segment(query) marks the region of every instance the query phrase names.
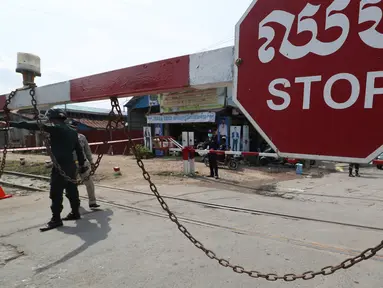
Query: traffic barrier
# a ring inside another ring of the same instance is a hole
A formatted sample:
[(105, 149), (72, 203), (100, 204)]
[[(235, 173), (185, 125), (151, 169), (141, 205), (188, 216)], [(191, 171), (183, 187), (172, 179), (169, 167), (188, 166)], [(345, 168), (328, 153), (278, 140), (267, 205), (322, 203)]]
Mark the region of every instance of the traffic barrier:
[(189, 175), (190, 173), (189, 156), (189, 149), (186, 147), (182, 149), (183, 161), (184, 173), (185, 175)]
[[(233, 151), (213, 150), (202, 150), (190, 148), (187, 148), (195, 153), (197, 153), (201, 156), (205, 155), (209, 153), (214, 153), (220, 155), (233, 155), (252, 156), (261, 156), (268, 157), (279, 158), (278, 154), (276, 153), (271, 153), (255, 152), (251, 152)], [(169, 151), (179, 152), (186, 148), (183, 148), (170, 148)]]
[(0, 187), (0, 200), (10, 198), (13, 196), (9, 194), (6, 194), (1, 186)]
[(120, 167), (115, 167), (113, 168), (114, 172), (114, 176), (121, 176), (122, 174), (120, 170)]
[[(16, 152), (33, 151), (46, 150), (46, 148), (45, 146), (42, 146), (38, 147), (31, 147), (15, 148), (7, 149), (8, 152)], [(130, 140), (126, 139), (122, 139), (124, 140), (118, 140), (108, 141), (107, 144), (111, 144), (128, 142)], [(89, 146), (97, 146), (102, 145), (105, 143), (103, 142), (92, 142), (94, 143), (89, 143)], [(134, 141), (139, 141), (144, 139), (142, 138), (135, 138), (131, 140)], [(4, 151), (2, 150), (4, 149), (0, 149), (0, 152)]]
[(195, 175), (195, 153), (193, 149), (189, 149), (189, 167), (190, 169), (189, 174), (191, 175)]
[[(161, 150), (168, 150), (174, 146), (177, 146), (173, 143), (175, 142), (173, 138), (169, 136), (156, 136), (154, 137), (153, 138), (153, 144), (157, 138), (159, 143), (161, 143), (161, 147), (153, 147), (154, 149)], [(46, 146), (42, 146), (38, 147), (29, 147), (17, 148), (7, 149), (8, 152), (16, 152), (37, 151), (41, 151), (46, 150)], [(127, 143), (127, 145), (129, 141), (128, 139), (124, 139), (122, 140), (117, 140), (109, 141), (105, 144), (110, 144), (111, 146), (108, 150), (108, 154), (112, 155), (114, 154), (112, 146), (112, 144), (123, 143)], [(90, 145), (88, 146), (97, 146), (94, 152), (95, 153), (97, 153), (98, 147), (104, 145), (104, 142), (93, 142), (88, 144)], [(144, 138), (133, 138), (132, 141), (136, 142), (144, 140)], [(124, 156), (128, 147), (126, 145), (123, 151)], [(0, 154), (3, 150), (4, 149), (0, 149)]]
[(215, 153), (219, 155), (231, 155), (254, 156), (261, 156), (278, 158), (278, 155), (275, 153), (250, 152), (233, 151), (211, 150), (197, 150), (192, 147), (183, 147), (182, 149), (178, 148), (173, 148), (169, 149), (169, 151), (180, 152), (182, 152), (183, 159), (184, 173), (185, 175), (189, 175), (194, 176), (195, 174), (195, 153), (197, 153), (202, 156), (203, 155), (205, 155), (209, 153)]

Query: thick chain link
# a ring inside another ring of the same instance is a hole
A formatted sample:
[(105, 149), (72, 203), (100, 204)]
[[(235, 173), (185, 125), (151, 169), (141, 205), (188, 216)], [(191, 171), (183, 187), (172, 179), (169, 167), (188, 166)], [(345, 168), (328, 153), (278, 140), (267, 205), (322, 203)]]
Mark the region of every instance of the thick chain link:
[(9, 137), (8, 132), (9, 134), (10, 114), (10, 110), (8, 107), (11, 102), (11, 100), (15, 97), (18, 90), (13, 90), (8, 96), (3, 107), (4, 115), (4, 119), (6, 123), (6, 125), (3, 130), (4, 132), (4, 142), (3, 155), (0, 166), (0, 179), (5, 169), (7, 151), (9, 144)]
[[(176, 216), (169, 208), (169, 207), (158, 191), (156, 185), (152, 182), (150, 174), (146, 170), (143, 161), (141, 160), (129, 133), (127, 133), (129, 144), (136, 159), (137, 165), (141, 168), (144, 179), (148, 182), (151, 190), (156, 197), (162, 208), (168, 215), (169, 219), (176, 224), (181, 233), (199, 249), (203, 251), (209, 258), (217, 261), (221, 266), (230, 268), (235, 272), (239, 274), (245, 274), (253, 278), (259, 278), (271, 281), (283, 280), (289, 282), (299, 279), (308, 280), (312, 279), (319, 275), (324, 275), (322, 276), (330, 275), (341, 269), (347, 269), (364, 260), (370, 259), (371, 257), (375, 256), (377, 252), (383, 249), (383, 241), (378, 245), (376, 247), (367, 249), (357, 256), (347, 259), (338, 265), (336, 266), (327, 266), (316, 272), (312, 271), (308, 271), (302, 274), (294, 274), (292, 273), (279, 276), (279, 275), (272, 273), (265, 274), (254, 270), (248, 270), (241, 266), (232, 264), (226, 259), (218, 257), (213, 251), (208, 249), (189, 232), (186, 227), (181, 224)], [(116, 106), (117, 111), (120, 116), (121, 122), (124, 119), (119, 106), (117, 98), (111, 98), (112, 103)]]
[[(49, 133), (45, 132), (44, 128), (44, 124), (39, 116), (39, 111), (37, 107), (37, 102), (35, 96), (35, 86), (30, 85), (30, 93), (31, 98), (31, 102), (33, 107), (36, 120), (40, 130), (42, 137), (43, 135), (43, 140), (46, 147), (47, 153), (51, 158), (52, 162), (54, 166), (62, 177), (68, 181), (79, 185), (88, 180), (96, 171), (100, 164), (101, 160), (103, 157), (104, 153), (99, 153), (95, 162), (91, 167), (90, 171), (82, 180), (70, 178), (62, 169), (56, 159), (51, 150), (51, 144), (50, 137)], [(113, 129), (118, 127), (112, 125), (116, 123), (115, 119), (116, 117), (115, 108), (112, 104), (112, 108), (108, 116), (108, 122), (105, 128), (106, 138), (103, 142), (103, 146), (107, 145), (110, 140), (111, 133)]]

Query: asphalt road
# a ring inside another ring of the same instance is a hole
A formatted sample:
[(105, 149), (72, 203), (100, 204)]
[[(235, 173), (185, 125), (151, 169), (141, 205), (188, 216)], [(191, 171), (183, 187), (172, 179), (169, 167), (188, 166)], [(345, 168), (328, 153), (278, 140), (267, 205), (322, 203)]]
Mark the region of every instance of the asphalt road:
[[(183, 287), (267, 287), (340, 287), (383, 287), (383, 252), (368, 261), (362, 262), (347, 270), (342, 269), (330, 276), (319, 276), (309, 281), (299, 280), (293, 283), (277, 282), (270, 283), (262, 279), (254, 279), (220, 266), (187, 240), (170, 220), (166, 219), (155, 197), (125, 191), (98, 187), (97, 192), (102, 205), (102, 211), (84, 213), (83, 219), (54, 231), (40, 233), (37, 228), (46, 222), (50, 216), (48, 194), (40, 192), (27, 193), (0, 201), (0, 287), (96, 287)], [(362, 178), (350, 178), (344, 173), (336, 173), (318, 179), (304, 178), (280, 183), (262, 191), (224, 189), (221, 184), (217, 189), (187, 185), (161, 185), (158, 190), (165, 195), (200, 201), (206, 204), (167, 199), (169, 206), (195, 237), (220, 257), (224, 257), (235, 265), (266, 273), (301, 273), (331, 265), (337, 265), (344, 260), (380, 243), (383, 239), (383, 224), (381, 220), (383, 209), (383, 173), (375, 169), (362, 169)], [(148, 187), (127, 182), (124, 188), (149, 192)], [(87, 208), (87, 202), (82, 200), (82, 206)], [(69, 205), (65, 200), (66, 214)]]

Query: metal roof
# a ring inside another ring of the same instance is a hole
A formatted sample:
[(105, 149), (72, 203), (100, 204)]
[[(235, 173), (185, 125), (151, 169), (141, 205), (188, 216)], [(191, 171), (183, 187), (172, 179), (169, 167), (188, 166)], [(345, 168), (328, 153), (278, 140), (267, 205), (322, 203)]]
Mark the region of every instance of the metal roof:
[(105, 115), (109, 114), (110, 110), (104, 108), (100, 108), (84, 106), (73, 104), (60, 104), (62, 105), (57, 105), (52, 108), (58, 108), (66, 110), (68, 112), (86, 113), (90, 114), (94, 114)]
[[(82, 124), (87, 126), (91, 128), (101, 129), (105, 129), (108, 123), (108, 120), (96, 120), (80, 118), (71, 118), (75, 121)], [(117, 129), (121, 129), (124, 128), (124, 127), (120, 122), (117, 128)]]

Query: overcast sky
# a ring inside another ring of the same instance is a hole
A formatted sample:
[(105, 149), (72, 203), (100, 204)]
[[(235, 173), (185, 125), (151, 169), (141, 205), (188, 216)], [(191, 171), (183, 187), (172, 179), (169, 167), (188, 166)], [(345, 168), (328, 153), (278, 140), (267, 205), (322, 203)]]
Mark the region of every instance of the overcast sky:
[[(148, 62), (233, 45), (234, 41), (234, 26), (253, 0), (109, 0), (33, 0), (0, 0), (0, 37), (1, 41), (0, 58), (0, 94), (7, 93), (21, 84), (21, 75), (15, 72), (16, 58), (17, 52), (26, 52), (36, 54), (41, 57), (42, 77), (36, 81), (39, 86)], [(99, 103), (90, 103), (89, 105), (99, 107), (108, 107), (108, 101)]]

